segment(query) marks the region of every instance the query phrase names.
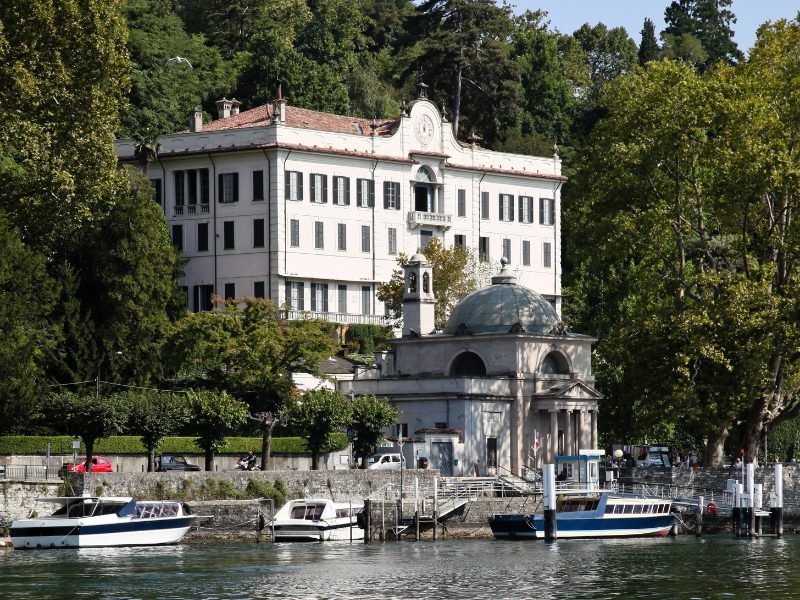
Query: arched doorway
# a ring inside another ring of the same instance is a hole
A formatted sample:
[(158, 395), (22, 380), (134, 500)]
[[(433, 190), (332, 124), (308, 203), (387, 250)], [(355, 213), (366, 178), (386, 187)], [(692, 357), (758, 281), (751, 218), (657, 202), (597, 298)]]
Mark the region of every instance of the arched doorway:
[(421, 212), (436, 212), (436, 184), (435, 175), (427, 166), (423, 166), (418, 169), (414, 185), (414, 210)]
[(476, 354), (469, 351), (465, 351), (457, 356), (454, 360), (451, 367), (451, 376), (486, 376), (486, 368), (482, 359)]

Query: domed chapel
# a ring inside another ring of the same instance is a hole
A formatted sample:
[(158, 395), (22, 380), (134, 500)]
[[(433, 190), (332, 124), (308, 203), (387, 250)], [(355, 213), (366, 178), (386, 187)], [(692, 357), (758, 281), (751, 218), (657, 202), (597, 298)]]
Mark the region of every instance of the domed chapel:
[(528, 470), (552, 461), (556, 455), (576, 455), (579, 449), (597, 448), (597, 418), (600, 395), (595, 389), (591, 368), (591, 345), (597, 339), (568, 331), (550, 302), (532, 290), (519, 284), (504, 259), (500, 273), (492, 278), (492, 284), (467, 296), (454, 308), (442, 332), (434, 332), (434, 304), (432, 266), (422, 254), (415, 254), (404, 267), (403, 336), (389, 341), (390, 351), (376, 353), (376, 367), (360, 370), (352, 381), (341, 384), (343, 394), (383, 396), (402, 413), (392, 434), (405, 440), (407, 460), (424, 457), (445, 476), (493, 476), (510, 472), (524, 476)]

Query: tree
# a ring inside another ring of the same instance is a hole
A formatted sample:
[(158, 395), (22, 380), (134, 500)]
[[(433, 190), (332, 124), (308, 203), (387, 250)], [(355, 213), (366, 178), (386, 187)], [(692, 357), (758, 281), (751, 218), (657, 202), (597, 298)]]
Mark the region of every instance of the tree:
[(55, 300), (54, 283), (48, 276), (45, 269), (45, 258), (24, 246), (16, 229), (8, 223), (4, 213), (0, 210), (0, 330), (3, 334), (0, 340), (0, 433), (22, 432), (38, 414), (37, 408), (40, 391), (38, 381), (42, 375), (42, 357), (52, 349), (58, 330), (49, 317)]
[(393, 407), (384, 399), (379, 400), (371, 396), (360, 396), (354, 399), (350, 406), (350, 412), (349, 425), (354, 429), (353, 449), (362, 458), (360, 468), (367, 469), (367, 458), (375, 452), (383, 438), (382, 430), (396, 422), (400, 412), (397, 408)]
[(706, 56), (703, 66), (707, 68), (719, 62), (733, 65), (745, 59), (734, 40), (731, 26), (737, 22), (733, 12), (729, 10), (733, 0), (675, 0), (665, 9), (665, 21), (667, 25), (663, 33), (666, 36), (675, 36), (675, 38), (689, 34), (699, 41)]
[[(478, 262), (473, 253), (463, 247), (445, 248), (439, 238), (433, 238), (426, 248), (422, 249), (433, 270), (433, 291), (436, 298), (435, 317), (436, 329), (443, 328), (452, 309), (460, 300), (473, 291), (488, 279), (486, 271), (488, 265)], [(377, 299), (387, 304), (395, 319), (402, 318), (402, 300), (404, 288), (404, 272), (401, 268), (394, 271), (389, 282), (381, 283), (378, 287)], [(402, 252), (397, 259), (398, 265), (408, 264), (409, 257)]]
[(187, 422), (187, 405), (183, 395), (148, 391), (132, 391), (124, 394), (126, 401), (130, 407), (130, 417), (129, 430), (141, 436), (141, 441), (147, 451), (148, 460), (147, 469), (149, 473), (154, 471), (156, 451), (163, 442), (165, 437), (176, 433), (182, 425)]
[(649, 62), (658, 59), (660, 50), (655, 35), (655, 25), (649, 18), (645, 18), (641, 32), (641, 40), (638, 51), (638, 64), (643, 67)]
[(87, 473), (91, 471), (94, 448), (97, 440), (119, 433), (122, 429), (128, 416), (128, 407), (120, 395), (101, 396), (90, 393), (86, 394), (80, 394), (64, 391), (53, 395), (47, 403), (47, 411), (53, 422), (53, 426), (73, 436), (81, 437), (86, 448), (86, 467)]
[(188, 393), (188, 409), (193, 430), (199, 435), (196, 442), (205, 452), (205, 471), (214, 471), (214, 455), (223, 449), (225, 442), (225, 438), (247, 422), (248, 414), (247, 405), (229, 395), (225, 391), (219, 392), (200, 390), (195, 390)]
[(661, 53), (662, 57), (671, 60), (681, 60), (689, 64), (694, 67), (701, 67), (708, 61), (708, 54), (703, 48), (702, 43), (697, 37), (689, 33), (680, 35), (662, 33), (663, 47)]
[(319, 321), (288, 322), (282, 319), (278, 307), (269, 301), (249, 298), (236, 301), (228, 301), (222, 311), (189, 314), (174, 325), (165, 353), (175, 370), (173, 375), (192, 386), (214, 390), (224, 390), (249, 403), (250, 419), (258, 423), (262, 431), (262, 468), (270, 468), (272, 430), (281, 421), (284, 407), (296, 394), (291, 373), (302, 372), (320, 375), (319, 362), (335, 352), (336, 344)]
[(76, 233), (83, 224), (105, 214), (114, 197), (114, 190), (125, 181), (125, 174), (117, 172), (113, 141), (119, 112), (124, 104), (129, 82), (125, 24), (119, 12), (119, 3), (99, 0), (21, 0), (11, 3), (0, 3), (0, 133), (0, 196), (10, 221), (18, 226), (22, 240), (51, 258), (78, 237)]
[(343, 428), (349, 421), (349, 408), (346, 398), (334, 390), (322, 388), (310, 391), (288, 404), (287, 409), (287, 422), (306, 438), (306, 444), (312, 458), (312, 470), (319, 470), (319, 458), (324, 449), (330, 442), (332, 433)]
[(515, 63), (511, 60), (508, 40), (512, 31), (511, 8), (507, 5), (498, 6), (493, 0), (428, 0), (417, 5), (417, 15), (409, 21), (409, 46), (400, 53), (399, 60), (405, 64), (402, 80), (423, 80), (430, 88), (429, 96), (433, 99), (447, 104), (451, 109), (453, 130), (457, 136), (463, 131), (470, 132), (473, 128), (491, 147), (499, 133), (516, 122), (523, 93)]

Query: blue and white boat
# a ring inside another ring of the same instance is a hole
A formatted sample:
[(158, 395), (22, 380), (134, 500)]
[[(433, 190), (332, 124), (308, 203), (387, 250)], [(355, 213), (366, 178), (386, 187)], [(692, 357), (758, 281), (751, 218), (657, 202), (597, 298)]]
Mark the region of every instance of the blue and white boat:
[[(562, 494), (556, 500), (556, 529), (558, 538), (608, 538), (654, 536), (666, 536), (675, 522), (675, 517), (671, 512), (671, 503), (670, 499), (629, 497), (609, 491), (601, 491), (594, 494)], [(490, 518), (489, 524), (496, 539), (544, 539), (544, 514), (500, 514)]]
[[(136, 546), (175, 544), (182, 539), (193, 523), (196, 517), (185, 512), (181, 503), (174, 501), (140, 501), (130, 497), (46, 497), (38, 498), (29, 518), (16, 520), (11, 524), (10, 535), (14, 549)], [(53, 512), (47, 516), (38, 516), (38, 507), (49, 507)]]
[(359, 527), (357, 517), (363, 507), (362, 503), (337, 502), (323, 498), (291, 499), (277, 512), (271, 524), (274, 541), (348, 541), (364, 539), (364, 530)]

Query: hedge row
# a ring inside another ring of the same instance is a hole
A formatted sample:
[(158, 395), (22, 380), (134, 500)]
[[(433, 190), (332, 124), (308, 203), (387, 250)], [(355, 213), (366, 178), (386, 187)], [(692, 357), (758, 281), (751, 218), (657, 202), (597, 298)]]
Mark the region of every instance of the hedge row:
[[(0, 455), (45, 455), (48, 442), (51, 455), (72, 455), (72, 438), (68, 436), (0, 436)], [(146, 453), (139, 436), (112, 436), (98, 441), (95, 446), (95, 453), (115, 455), (136, 455)], [(157, 452), (177, 454), (192, 454), (203, 453), (193, 437), (167, 437)], [(260, 452), (262, 441), (260, 437), (228, 437), (224, 448), (220, 454), (244, 454), (251, 450)], [(307, 452), (304, 437), (282, 437), (272, 439), (272, 452), (276, 454), (301, 454)], [(326, 451), (336, 451), (346, 448), (348, 441), (345, 433), (335, 433)], [(86, 452), (83, 442), (77, 452), (82, 455)]]

